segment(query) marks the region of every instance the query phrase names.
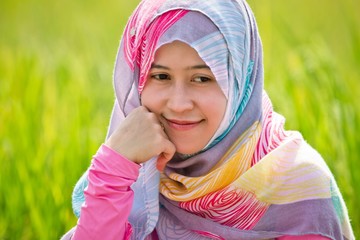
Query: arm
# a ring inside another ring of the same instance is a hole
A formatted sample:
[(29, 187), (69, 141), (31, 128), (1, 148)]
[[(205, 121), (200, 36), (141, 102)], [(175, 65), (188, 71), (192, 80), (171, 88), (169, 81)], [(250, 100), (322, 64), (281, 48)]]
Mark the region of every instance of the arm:
[(144, 107), (139, 107), (131, 112), (118, 127), (94, 157), (88, 175), (88, 188), (84, 191), (85, 197), (85, 202), (81, 208), (81, 216), (76, 227), (63, 236), (62, 240), (75, 239), (101, 239), (105, 236), (110, 239), (125, 239), (131, 235), (131, 226), (127, 221), (133, 201), (133, 193), (130, 187), (136, 180), (138, 176), (139, 165), (136, 163), (143, 163), (155, 156), (158, 156), (157, 163), (158, 170), (162, 170), (167, 162), (171, 159), (176, 150), (174, 145), (170, 141), (160, 125), (156, 115), (150, 112)]
[(127, 220), (130, 213), (133, 201), (133, 193), (130, 187), (137, 179), (140, 165), (128, 160), (110, 148), (103, 144), (94, 157), (90, 168), (88, 177), (89, 183), (88, 187), (85, 191), (85, 202), (81, 209), (81, 215), (72, 239), (105, 239), (104, 236), (108, 239), (125, 239), (131, 235), (131, 227)]

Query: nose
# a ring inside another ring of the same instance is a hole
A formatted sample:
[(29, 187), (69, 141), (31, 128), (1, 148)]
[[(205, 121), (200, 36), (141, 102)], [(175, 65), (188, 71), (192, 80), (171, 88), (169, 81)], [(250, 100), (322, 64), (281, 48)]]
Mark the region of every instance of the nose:
[(169, 91), (168, 101), (167, 102), (167, 106), (171, 111), (179, 113), (185, 112), (193, 109), (194, 105), (194, 103), (190, 92), (191, 92), (187, 87), (182, 84), (174, 84), (171, 91)]

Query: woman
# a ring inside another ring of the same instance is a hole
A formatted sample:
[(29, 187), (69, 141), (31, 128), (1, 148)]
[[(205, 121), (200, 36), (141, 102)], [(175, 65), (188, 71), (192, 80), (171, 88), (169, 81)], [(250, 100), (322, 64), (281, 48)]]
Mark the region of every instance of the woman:
[(79, 181), (74, 190), (73, 203), (75, 214), (80, 217), (77, 225), (63, 239), (290, 239), (354, 239), (345, 206), (334, 179), (321, 156), (304, 141), (299, 132), (283, 130), (284, 118), (272, 111), (272, 104), (263, 89), (263, 73), (262, 48), (254, 17), (250, 9), (244, 1), (223, 1), (219, 0), (195, 1), (143, 0), (128, 21), (120, 46), (114, 73), (116, 99), (107, 139), (94, 157), (90, 168)]

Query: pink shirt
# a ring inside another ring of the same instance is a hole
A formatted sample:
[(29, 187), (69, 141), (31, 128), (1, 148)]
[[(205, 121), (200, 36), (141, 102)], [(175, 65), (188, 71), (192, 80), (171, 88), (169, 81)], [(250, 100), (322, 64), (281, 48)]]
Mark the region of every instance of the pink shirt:
[(139, 174), (140, 165), (126, 159), (116, 152), (105, 145), (102, 145), (93, 159), (89, 172), (88, 178), (89, 184), (85, 192), (85, 202), (81, 209), (81, 216), (77, 224), (76, 230), (72, 239), (105, 239), (104, 236), (108, 239), (128, 239), (131, 234), (131, 226), (128, 222), (128, 217), (131, 211), (134, 195), (130, 187), (136, 180)]
[[(86, 239), (130, 239), (132, 232), (132, 228), (128, 221), (128, 217), (131, 211), (134, 195), (130, 187), (136, 180), (139, 174), (140, 165), (128, 160), (110, 148), (103, 144), (94, 157), (89, 171), (88, 178), (89, 184), (85, 192), (85, 202), (81, 209), (81, 214), (71, 239), (75, 240)], [(277, 239), (281, 240), (324, 240), (329, 238), (316, 235), (306, 235), (304, 236), (284, 236)], [(65, 235), (63, 239), (67, 239)]]

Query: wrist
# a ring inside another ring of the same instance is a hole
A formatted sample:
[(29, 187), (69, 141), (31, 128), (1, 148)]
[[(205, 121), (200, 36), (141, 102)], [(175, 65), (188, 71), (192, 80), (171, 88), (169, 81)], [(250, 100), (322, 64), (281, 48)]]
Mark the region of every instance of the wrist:
[(134, 158), (129, 157), (129, 155), (127, 154), (115, 147), (107, 141), (106, 142), (102, 144), (102, 148), (108, 149), (107, 150), (107, 152), (111, 152), (111, 155), (116, 158), (125, 160), (129, 162), (131, 162), (137, 165), (138, 167), (139, 163), (133, 160)]
[(111, 140), (108, 140), (104, 143), (103, 144), (104, 146), (110, 149), (123, 158), (131, 162), (133, 162), (137, 164), (139, 164), (140, 163), (135, 160), (136, 159), (133, 155), (129, 153), (130, 152), (123, 149), (128, 149), (127, 147), (123, 147), (118, 144), (114, 144)]

